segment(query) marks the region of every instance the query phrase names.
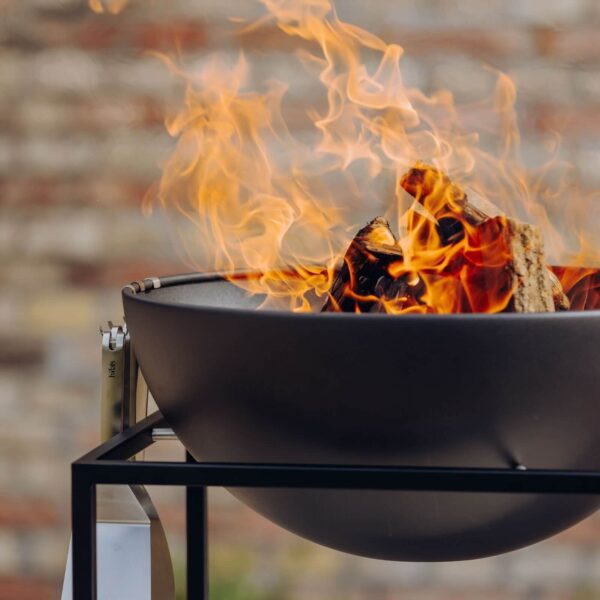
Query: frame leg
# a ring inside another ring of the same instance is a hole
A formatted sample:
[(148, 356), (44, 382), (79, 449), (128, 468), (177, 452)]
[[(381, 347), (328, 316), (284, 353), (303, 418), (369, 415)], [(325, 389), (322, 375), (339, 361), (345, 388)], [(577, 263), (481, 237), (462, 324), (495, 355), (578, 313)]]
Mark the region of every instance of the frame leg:
[[(207, 491), (205, 486), (187, 486), (186, 491), (186, 524), (187, 558), (187, 600), (208, 600), (208, 576), (207, 543), (208, 532), (207, 523)], [(195, 462), (192, 456), (186, 453), (186, 462)]]
[(96, 565), (96, 485), (90, 481), (88, 477), (83, 476), (73, 467), (72, 474), (72, 536), (73, 598), (77, 600), (96, 600), (97, 596)]

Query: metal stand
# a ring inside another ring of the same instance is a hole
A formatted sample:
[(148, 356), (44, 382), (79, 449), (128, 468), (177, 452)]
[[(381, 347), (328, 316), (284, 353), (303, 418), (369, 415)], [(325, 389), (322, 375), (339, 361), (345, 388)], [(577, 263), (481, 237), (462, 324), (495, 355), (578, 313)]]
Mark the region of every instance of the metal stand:
[(187, 538), (187, 600), (208, 600), (206, 488), (210, 486), (280, 488), (365, 489), (419, 491), (440, 491), (600, 495), (600, 472), (553, 470), (433, 468), (247, 464), (227, 463), (198, 463), (188, 454), (185, 462), (151, 462), (127, 460), (159, 439), (164, 439), (166, 424), (162, 415), (156, 412), (103, 444), (73, 463), (72, 468), (73, 588), (73, 597), (77, 600), (96, 600), (96, 488), (98, 484), (186, 486)]

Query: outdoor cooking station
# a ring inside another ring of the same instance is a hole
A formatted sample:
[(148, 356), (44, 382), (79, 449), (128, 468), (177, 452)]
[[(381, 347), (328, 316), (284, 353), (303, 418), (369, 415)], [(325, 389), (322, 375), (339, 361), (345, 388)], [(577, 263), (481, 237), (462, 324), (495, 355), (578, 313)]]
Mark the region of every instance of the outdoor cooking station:
[[(146, 279), (125, 287), (123, 294), (127, 322), (134, 347), (125, 366), (125, 388), (120, 407), (123, 431), (72, 464), (73, 598), (93, 600), (96, 594), (96, 488), (97, 484), (186, 486), (187, 521), (187, 587), (190, 600), (207, 598), (207, 487), (222, 486), (272, 520), (326, 545), (366, 555), (403, 560), (455, 560), (484, 556), (515, 549), (552, 535), (594, 512), (600, 501), (596, 397), (589, 390), (598, 389), (598, 345), (600, 321), (597, 311), (558, 314), (414, 316), (299, 315), (253, 311), (254, 302), (220, 276), (194, 275)], [(467, 361), (486, 342), (489, 354), (475, 369), (475, 384), (502, 372), (502, 384), (481, 394), (481, 387), (459, 379), (448, 395), (445, 363), (441, 360), (459, 330)], [(409, 345), (391, 355), (411, 373), (403, 389), (404, 401), (384, 402), (399, 374), (387, 364), (385, 339), (377, 358), (365, 351), (386, 330), (401, 331)], [(177, 435), (188, 451), (186, 463), (128, 461), (148, 445)], [(130, 411), (138, 360), (161, 411), (135, 422)], [(381, 368), (380, 391), (369, 399), (377, 405), (365, 411), (360, 404), (365, 383), (349, 377), (359, 363), (367, 370), (377, 361)], [(310, 372), (310, 382), (331, 378), (340, 395), (331, 399), (329, 387), (301, 385), (300, 372)], [(429, 531), (427, 523), (436, 494), (446, 494)], [(317, 497), (321, 514), (306, 509), (306, 494)], [(339, 515), (340, 528), (331, 522), (333, 507), (351, 507)], [(270, 347), (284, 330), (286, 351)], [(226, 382), (227, 370), (238, 368), (239, 383)], [(283, 409), (272, 403), (288, 383)], [(519, 360), (536, 348), (534, 359), (519, 367)], [(316, 432), (292, 425), (297, 419), (300, 424), (314, 422)], [(372, 423), (368, 417), (384, 408), (389, 412)], [(517, 388), (523, 392), (515, 402), (506, 393)], [(429, 357), (424, 366), (408, 356)], [(314, 343), (324, 344), (315, 360)], [(438, 377), (431, 377), (431, 364), (437, 366)], [(434, 328), (436, 344), (426, 341)], [(341, 408), (336, 412), (329, 407), (336, 400)]]

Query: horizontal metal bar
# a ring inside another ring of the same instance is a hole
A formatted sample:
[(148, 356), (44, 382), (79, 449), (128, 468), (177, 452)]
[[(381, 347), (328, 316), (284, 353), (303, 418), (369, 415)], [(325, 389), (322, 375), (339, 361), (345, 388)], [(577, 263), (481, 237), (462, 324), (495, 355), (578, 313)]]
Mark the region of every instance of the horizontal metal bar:
[(581, 494), (595, 495), (600, 493), (600, 472), (588, 472), (549, 470), (530, 470), (438, 468), (289, 465), (213, 463), (140, 462), (133, 463), (122, 461), (98, 460), (90, 463), (78, 462), (73, 467), (84, 469), (90, 479), (99, 484), (126, 484), (285, 488), (353, 489), (516, 493)]
[(130, 458), (153, 443), (152, 434), (153, 429), (166, 427), (166, 423), (161, 413), (157, 411), (139, 422), (135, 425), (118, 434), (85, 455), (73, 464), (84, 462), (88, 463), (100, 460), (114, 460)]
[(163, 428), (154, 428), (151, 433), (153, 442), (164, 441), (178, 441), (178, 437), (175, 434), (171, 428), (165, 427)]
[(94, 484), (127, 484), (243, 487), (288, 488), (355, 489), (515, 493), (585, 494), (592, 495), (600, 494), (600, 472), (591, 471), (451, 468), (325, 465), (157, 462), (130, 462), (126, 460), (151, 444), (156, 439), (172, 438), (162, 414), (156, 412), (73, 463), (73, 470), (82, 478)]

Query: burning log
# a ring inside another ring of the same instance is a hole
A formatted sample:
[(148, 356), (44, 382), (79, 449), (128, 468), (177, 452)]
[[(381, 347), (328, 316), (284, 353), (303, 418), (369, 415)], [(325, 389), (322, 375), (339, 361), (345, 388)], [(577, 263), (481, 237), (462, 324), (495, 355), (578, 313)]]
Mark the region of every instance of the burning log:
[(537, 227), (514, 220), (506, 218), (504, 234), (511, 258), (508, 266), (513, 278), (513, 293), (508, 310), (519, 313), (528, 312), (555, 312), (554, 293), (550, 273), (545, 263), (542, 235)]
[(553, 275), (560, 284), (571, 310), (583, 311), (584, 310), (596, 310), (600, 309), (600, 268), (570, 267), (552, 267)]
[(428, 165), (419, 162), (404, 175), (400, 182), (401, 187), (425, 207), (438, 222), (437, 228), (443, 245), (448, 245), (454, 243), (463, 237), (464, 231), (461, 220), (476, 228), (491, 217), (469, 202), (466, 194), (460, 187), (456, 185), (443, 173)]
[(571, 306), (571, 302), (564, 290), (561, 282), (553, 270), (549, 269), (549, 273), (552, 290), (554, 305), (556, 311), (563, 311), (570, 310)]
[(366, 312), (379, 310), (379, 299), (386, 298), (396, 300), (406, 294), (408, 286), (401, 277), (397, 279), (390, 276), (388, 269), (390, 264), (403, 260), (403, 253), (386, 219), (377, 217), (360, 230), (353, 239), (344, 257), (344, 263), (334, 280), (327, 300), (322, 310), (324, 312)]
[(470, 203), (465, 192), (444, 174), (423, 163), (418, 163), (401, 180), (401, 187), (428, 209), (438, 221), (437, 229), (442, 245), (454, 244), (465, 236), (464, 223), (477, 228), (483, 227), (491, 221), (495, 223), (499, 230), (498, 235), (502, 235), (510, 257), (506, 267), (511, 276), (513, 293), (507, 310), (514, 312), (551, 312), (557, 310), (568, 310), (569, 302), (562, 289), (560, 282), (546, 266), (541, 233), (535, 226), (522, 223), (514, 219), (503, 217), (491, 217)]
[[(555, 310), (568, 310), (569, 303), (558, 278), (546, 267), (542, 237), (538, 228), (503, 216), (491, 217), (470, 203), (465, 192), (444, 174), (422, 163), (418, 164), (401, 179), (400, 185), (422, 205), (432, 218), (428, 219), (417, 211), (412, 211), (407, 228), (416, 236), (416, 257), (421, 246), (428, 250), (427, 241), (431, 239), (431, 227), (435, 228), (440, 247), (454, 253), (451, 260), (423, 269), (421, 276), (449, 294), (458, 295), (453, 303), (442, 297), (444, 308), (436, 305), (435, 295), (424, 298), (425, 282), (416, 274), (402, 271), (404, 256), (386, 220), (379, 216), (358, 232), (345, 255), (344, 264), (335, 279), (323, 312), (383, 312), (393, 305), (393, 311), (401, 312), (415, 306), (427, 311), (497, 312), (501, 310), (513, 312), (551, 312)], [(468, 243), (457, 246), (468, 235)]]

